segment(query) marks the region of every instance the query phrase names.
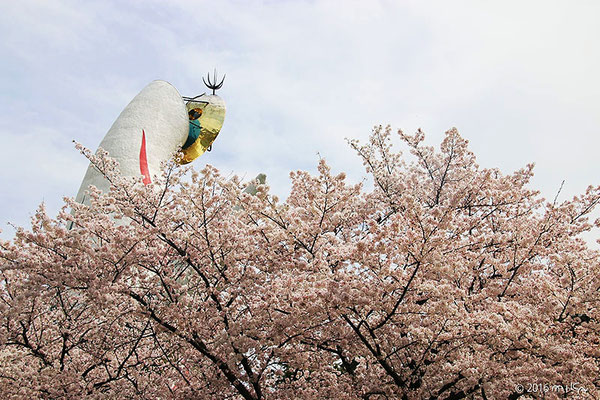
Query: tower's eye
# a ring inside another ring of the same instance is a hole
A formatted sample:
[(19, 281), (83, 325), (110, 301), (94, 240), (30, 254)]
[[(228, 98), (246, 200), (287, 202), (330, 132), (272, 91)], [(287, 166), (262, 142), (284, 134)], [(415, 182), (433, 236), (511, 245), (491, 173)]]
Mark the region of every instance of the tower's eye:
[(194, 109), (189, 110), (188, 114), (190, 120), (195, 120), (199, 118), (202, 114), (202, 109), (198, 108), (194, 108)]

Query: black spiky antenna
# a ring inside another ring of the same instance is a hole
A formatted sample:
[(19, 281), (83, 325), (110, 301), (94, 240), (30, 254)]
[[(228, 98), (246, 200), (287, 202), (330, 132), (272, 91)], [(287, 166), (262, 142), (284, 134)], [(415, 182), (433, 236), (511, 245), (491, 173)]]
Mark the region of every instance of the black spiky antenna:
[(203, 79), (204, 84), (210, 89), (212, 89), (212, 94), (214, 95), (216, 90), (220, 89), (223, 85), (226, 75), (224, 75), (220, 83), (215, 83), (218, 81), (217, 76), (217, 72), (215, 68), (213, 77), (215, 82), (211, 82), (210, 75), (208, 72), (207, 77), (208, 83)]

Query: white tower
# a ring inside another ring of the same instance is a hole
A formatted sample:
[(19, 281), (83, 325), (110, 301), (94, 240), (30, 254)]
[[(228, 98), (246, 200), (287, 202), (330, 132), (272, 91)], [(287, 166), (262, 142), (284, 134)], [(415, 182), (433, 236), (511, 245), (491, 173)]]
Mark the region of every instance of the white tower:
[[(143, 176), (146, 183), (160, 171), (161, 163), (172, 158), (175, 153), (185, 142), (188, 136), (189, 126), (188, 112), (184, 100), (177, 90), (167, 82), (158, 80), (150, 83), (131, 101), (121, 113), (101, 142), (99, 147), (108, 152), (109, 156), (119, 162), (119, 169), (122, 176), (129, 176), (136, 177)], [(88, 203), (85, 198), (85, 192), (92, 184), (106, 193), (111, 185), (95, 167), (90, 165), (86, 173), (76, 197), (77, 202)]]

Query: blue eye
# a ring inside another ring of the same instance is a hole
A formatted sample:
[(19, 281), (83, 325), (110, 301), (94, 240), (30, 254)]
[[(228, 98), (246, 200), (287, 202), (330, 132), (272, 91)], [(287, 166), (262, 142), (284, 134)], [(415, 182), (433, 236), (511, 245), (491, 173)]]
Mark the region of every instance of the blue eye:
[(202, 109), (198, 108), (194, 108), (194, 109), (189, 110), (188, 114), (190, 120), (195, 120), (199, 118), (202, 114)]

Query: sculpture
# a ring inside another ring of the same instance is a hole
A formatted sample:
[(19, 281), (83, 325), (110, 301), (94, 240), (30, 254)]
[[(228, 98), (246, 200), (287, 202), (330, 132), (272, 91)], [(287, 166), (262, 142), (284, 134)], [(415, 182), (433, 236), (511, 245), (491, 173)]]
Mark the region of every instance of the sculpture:
[[(202, 94), (192, 98), (184, 97), (168, 82), (157, 80), (150, 83), (128, 104), (115, 121), (99, 145), (112, 158), (119, 162), (119, 170), (122, 176), (143, 177), (144, 184), (150, 183), (153, 176), (160, 171), (161, 163), (170, 159), (180, 152), (177, 161), (181, 164), (187, 164), (210, 149), (223, 124), (225, 113), (225, 102), (214, 92), (223, 86), (224, 77), (218, 84), (215, 70), (214, 83), (208, 75), (208, 83), (203, 80), (207, 87), (213, 90), (212, 94)], [(86, 191), (91, 184), (103, 191), (108, 191), (110, 184), (97, 168), (90, 164), (84, 177), (76, 197), (77, 202), (86, 203)]]

